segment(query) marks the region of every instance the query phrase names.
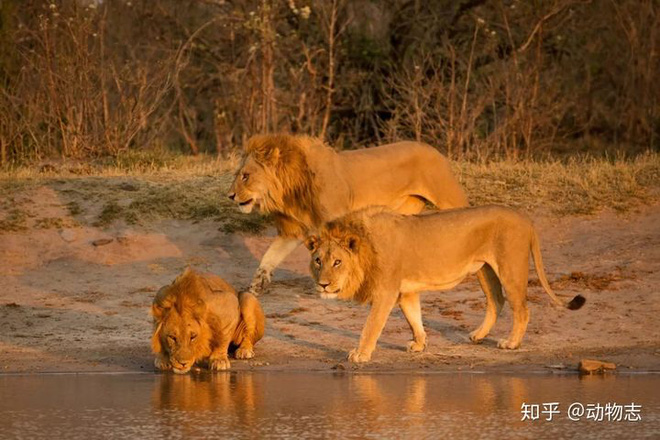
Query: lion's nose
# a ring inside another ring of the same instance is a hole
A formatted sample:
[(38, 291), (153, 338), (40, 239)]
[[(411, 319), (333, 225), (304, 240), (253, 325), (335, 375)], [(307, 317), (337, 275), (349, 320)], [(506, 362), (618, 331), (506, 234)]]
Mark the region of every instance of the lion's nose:
[(326, 287), (330, 285), (330, 283), (326, 283), (320, 282), (318, 284), (321, 288), (325, 289)]
[(236, 193), (232, 192), (233, 193), (228, 194), (228, 198), (233, 201), (235, 199)]
[(182, 368), (186, 368), (189, 364), (189, 362), (180, 362), (180, 364)]

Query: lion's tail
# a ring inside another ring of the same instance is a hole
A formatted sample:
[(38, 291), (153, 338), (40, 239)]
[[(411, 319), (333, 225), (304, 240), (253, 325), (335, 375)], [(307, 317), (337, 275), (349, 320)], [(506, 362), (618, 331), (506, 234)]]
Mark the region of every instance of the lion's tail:
[(538, 238), (536, 231), (532, 230), (531, 250), (536, 270), (541, 284), (546, 292), (556, 304), (572, 310), (580, 309), (587, 300), (579, 294), (570, 301), (566, 302), (557, 297), (551, 288), (548, 282), (544, 269)]

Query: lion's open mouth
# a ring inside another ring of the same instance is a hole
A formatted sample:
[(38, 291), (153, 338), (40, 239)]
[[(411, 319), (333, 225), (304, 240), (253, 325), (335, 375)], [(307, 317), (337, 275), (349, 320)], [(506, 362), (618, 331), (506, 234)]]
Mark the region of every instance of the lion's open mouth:
[(251, 198), (243, 202), (239, 202), (238, 205), (239, 205), (239, 209), (244, 213), (250, 213), (254, 205), (254, 200), (255, 199)]

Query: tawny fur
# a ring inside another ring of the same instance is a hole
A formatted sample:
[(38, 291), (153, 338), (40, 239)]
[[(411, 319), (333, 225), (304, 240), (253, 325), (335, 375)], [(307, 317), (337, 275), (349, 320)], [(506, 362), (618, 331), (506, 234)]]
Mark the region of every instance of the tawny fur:
[(570, 309), (579, 309), (584, 303), (584, 298), (579, 295), (569, 302), (560, 301), (551, 289), (543, 268), (537, 235), (529, 218), (510, 209), (497, 206), (486, 206), (407, 216), (403, 216), (381, 207), (373, 207), (350, 214), (324, 225), (319, 235), (310, 236), (305, 243), (312, 253), (311, 271), (321, 296), (371, 303), (371, 311), (363, 330), (358, 348), (349, 353), (349, 359), (356, 362), (364, 362), (370, 359), (378, 338), (392, 309), (398, 302), (413, 332), (413, 340), (408, 348), (412, 351), (422, 351), (426, 346), (426, 335), (422, 324), (419, 292), (429, 290), (449, 290), (471, 273), (477, 273), (487, 299), (487, 312), (483, 324), (469, 335), (474, 342), (479, 342), (489, 333), (503, 307), (504, 293), (513, 311), (513, 328), (508, 338), (499, 342), (499, 348), (514, 349), (520, 347), (530, 315), (526, 304), (530, 252), (533, 257), (540, 282), (554, 303)]
[(156, 355), (155, 364), (158, 369), (171, 370), (177, 373), (186, 373), (197, 363), (206, 363), (210, 369), (221, 370), (230, 368), (228, 353), (231, 348), (235, 349), (236, 358), (250, 358), (254, 356), (253, 346), (263, 337), (265, 326), (265, 317), (257, 299), (249, 293), (237, 294), (235, 290), (221, 278), (211, 274), (202, 274), (187, 268), (172, 284), (162, 287), (157, 294), (152, 305), (152, 313), (154, 320), (154, 332), (152, 338), (152, 350)]
[(278, 230), (278, 237), (266, 253), (254, 278), (251, 291), (258, 293), (267, 284), (274, 269), (308, 233), (330, 220), (356, 210), (375, 205), (381, 205), (403, 214), (421, 213), (427, 203), (443, 209), (467, 206), (467, 199), (446, 158), (436, 150), (428, 145), (416, 142), (402, 142), (366, 149), (336, 152), (317, 138), (279, 134), (255, 136), (246, 143), (243, 160), (228, 194), (246, 213), (257, 207), (264, 213), (272, 214)]

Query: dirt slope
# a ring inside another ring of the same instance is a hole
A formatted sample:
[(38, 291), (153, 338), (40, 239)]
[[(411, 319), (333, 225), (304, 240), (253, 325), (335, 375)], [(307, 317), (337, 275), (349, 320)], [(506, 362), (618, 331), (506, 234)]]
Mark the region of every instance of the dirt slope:
[[(169, 282), (187, 265), (222, 276), (239, 289), (247, 286), (259, 259), (272, 239), (273, 230), (262, 236), (224, 233), (213, 221), (166, 220), (133, 227), (119, 221), (106, 228), (82, 224), (71, 216), (70, 201), (48, 186), (38, 186), (29, 190), (30, 212), (58, 220), (49, 224), (28, 218), (25, 229), (0, 233), (0, 368), (6, 372), (29, 371), (135, 371), (151, 369), (149, 305), (158, 287)], [(496, 341), (508, 333), (512, 319), (507, 305), (492, 334), (480, 345), (471, 345), (467, 334), (482, 321), (486, 303), (474, 277), (449, 292), (429, 292), (422, 296), (424, 319), (430, 343), (425, 354), (407, 354), (404, 347), (411, 334), (399, 310), (391, 315), (371, 364), (359, 368), (365, 370), (419, 369), (434, 370), (546, 369), (550, 365), (572, 367), (583, 356), (615, 361), (624, 369), (660, 369), (660, 332), (656, 322), (660, 313), (660, 206), (654, 205), (623, 216), (608, 212), (596, 216), (559, 218), (551, 214), (533, 213), (540, 232), (546, 269), (556, 291), (569, 297), (581, 292), (587, 299), (586, 307), (575, 313), (553, 307), (532, 273), (529, 292), (531, 320), (522, 348), (512, 353), (496, 349)], [(233, 361), (235, 369), (308, 369), (355, 368), (344, 361), (346, 352), (356, 344), (369, 308), (339, 302), (325, 301), (315, 297), (307, 270), (308, 252), (300, 246), (276, 273), (271, 290), (260, 299), (268, 317), (266, 338), (257, 345), (257, 357), (252, 361)]]

